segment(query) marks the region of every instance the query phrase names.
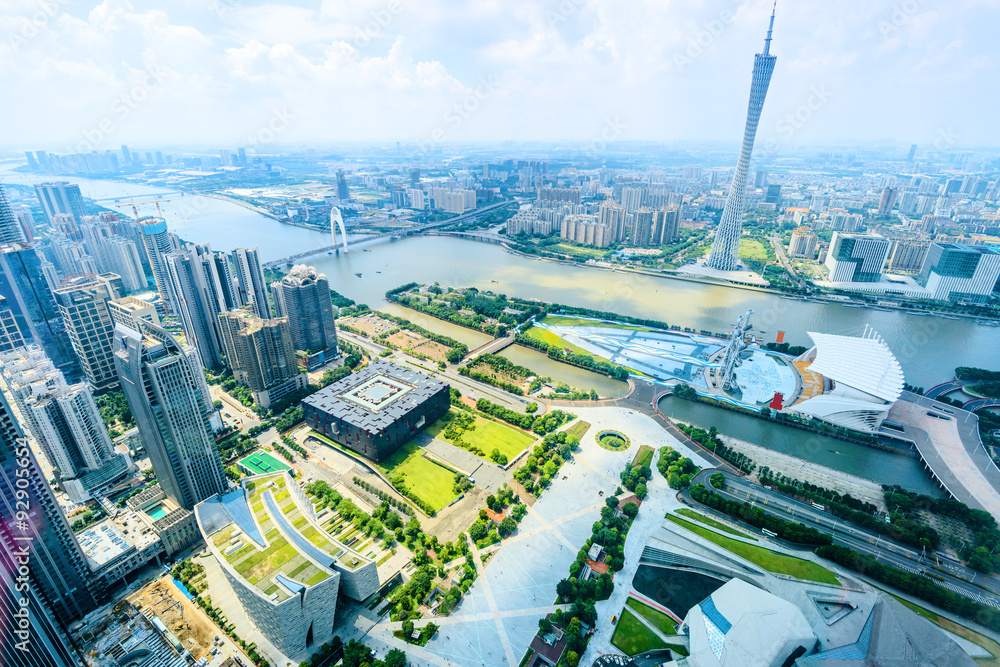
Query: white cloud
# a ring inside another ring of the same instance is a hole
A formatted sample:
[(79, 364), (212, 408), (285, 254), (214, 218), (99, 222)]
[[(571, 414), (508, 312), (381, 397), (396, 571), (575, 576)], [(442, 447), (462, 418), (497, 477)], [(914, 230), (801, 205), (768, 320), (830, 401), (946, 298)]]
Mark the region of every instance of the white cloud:
[[(423, 140), (444, 126), (447, 141), (522, 139), (591, 141), (613, 117), (628, 124), (622, 139), (718, 139), (736, 142), (741, 131), (754, 53), (761, 49), (771, 3), (767, 0), (477, 0), (326, 0), (322, 3), (222, 0), (155, 3), (150, 0), (61, 1), (8, 0), (0, 24), (0, 88), (20, 103), (0, 106), (5, 136), (27, 148), (72, 146), (153, 70), (167, 74), (106, 138), (107, 148), (123, 143), (200, 143), (232, 145), (267, 121), (274, 107), (294, 109), (295, 117), (281, 141)], [(905, 144), (930, 135), (944, 123), (960, 128), (964, 142), (994, 144), (993, 92), (988, 79), (998, 64), (994, 36), (998, 1), (970, 0), (943, 8), (926, 0), (910, 4), (879, 0), (859, 5), (804, 0), (779, 6), (772, 49), (779, 59), (761, 124), (760, 137), (777, 134), (777, 124), (820, 84), (834, 92), (827, 106), (796, 133), (795, 141), (816, 142), (893, 138)], [(473, 102), (477, 109), (456, 125), (445, 120), (449, 111)], [(501, 81), (499, 89), (476, 96), (484, 80)]]

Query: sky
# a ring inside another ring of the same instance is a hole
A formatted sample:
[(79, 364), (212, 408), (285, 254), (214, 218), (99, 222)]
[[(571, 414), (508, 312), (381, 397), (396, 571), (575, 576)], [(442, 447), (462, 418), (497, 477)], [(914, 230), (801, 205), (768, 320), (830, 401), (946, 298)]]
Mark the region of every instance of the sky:
[[(772, 7), (771, 0), (327, 0), (282, 3), (248, 0), (106, 0), (3, 0), (0, 21), (1, 144), (17, 149), (45, 149), (62, 152), (135, 146), (203, 145), (330, 144), (355, 141), (400, 142), (428, 147), (467, 142), (521, 141), (570, 142), (598, 147), (614, 141), (739, 141), (742, 134), (754, 54), (761, 51)], [(771, 53), (778, 56), (757, 139), (790, 146), (869, 143), (940, 144), (937, 148), (997, 146), (997, 74), (1000, 64), (995, 30), (1000, 21), (1000, 0), (782, 0), (778, 3)]]

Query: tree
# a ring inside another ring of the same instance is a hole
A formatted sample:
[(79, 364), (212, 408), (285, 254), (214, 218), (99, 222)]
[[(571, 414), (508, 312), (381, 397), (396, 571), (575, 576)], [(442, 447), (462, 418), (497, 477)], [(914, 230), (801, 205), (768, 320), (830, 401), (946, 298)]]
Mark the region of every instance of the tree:
[(478, 520), (472, 524), (469, 529), (469, 535), (473, 540), (478, 541), (486, 537), (488, 530), (485, 523), (481, 520)]
[(630, 518), (634, 518), (637, 514), (639, 509), (637, 504), (632, 502), (627, 502), (622, 509), (622, 511), (626, 516)]
[(497, 511), (498, 507), (498, 502), (496, 496), (491, 494), (486, 497), (486, 504), (490, 510)]
[(717, 489), (722, 487), (724, 483), (724, 477), (722, 473), (715, 473), (710, 477), (709, 481), (712, 486)]
[(405, 639), (409, 639), (412, 634), (414, 627), (414, 625), (412, 621), (408, 619), (403, 622), (402, 627), (402, 632)]
[(502, 536), (506, 536), (511, 534), (515, 530), (517, 526), (516, 521), (510, 516), (506, 516), (502, 521), (499, 527), (499, 531)]
[(552, 623), (547, 617), (541, 617), (538, 622), (539, 634), (543, 636), (551, 633), (553, 628)]
[(525, 412), (528, 414), (532, 414), (537, 411), (539, 406), (536, 402), (530, 402), (525, 408)]
[(387, 654), (384, 661), (385, 667), (405, 667), (407, 661), (405, 652), (396, 648), (392, 648)]

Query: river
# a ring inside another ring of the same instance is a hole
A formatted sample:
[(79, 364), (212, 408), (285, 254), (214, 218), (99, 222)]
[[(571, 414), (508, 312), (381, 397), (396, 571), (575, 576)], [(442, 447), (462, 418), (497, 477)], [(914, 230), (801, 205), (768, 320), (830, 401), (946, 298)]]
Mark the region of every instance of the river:
[(671, 396), (660, 399), (658, 407), (666, 416), (707, 429), (714, 425), (720, 433), (838, 470), (884, 484), (898, 484), (910, 490), (938, 497), (941, 493), (919, 458), (897, 454), (824, 436), (724, 409)]
[[(752, 308), (757, 332), (772, 341), (780, 328), (791, 344), (808, 345), (807, 331), (859, 335), (867, 324), (876, 329), (894, 352), (910, 384), (927, 387), (952, 378), (954, 367), (964, 365), (1000, 369), (1000, 328), (982, 327), (969, 320), (952, 320), (828, 304), (790, 300), (764, 292), (533, 259), (508, 252), (502, 246), (443, 236), (418, 236), (337, 255), (320, 255), (308, 261), (329, 277), (332, 287), (349, 298), (408, 317), (424, 327), (453, 337), (474, 348), (488, 339), (482, 334), (386, 304), (384, 292), (407, 282), (436, 282), (452, 286), (476, 286), (480, 289), (656, 319), (698, 330), (727, 332), (740, 314)], [(258, 246), (263, 260), (272, 260), (331, 243), (327, 234), (286, 225), (231, 202), (200, 196), (173, 197), (161, 206), (169, 228), (191, 242), (210, 243), (215, 250), (229, 250), (235, 245)], [(913, 468), (911, 488), (925, 488), (929, 482), (915, 460), (861, 447), (857, 451), (830, 459), (822, 451), (815, 454), (817, 462), (878, 481), (905, 481), (891, 477), (899, 470)], [(575, 386), (595, 389), (603, 395), (618, 395), (623, 390), (619, 383), (553, 362), (534, 350), (512, 347), (503, 353), (512, 360)], [(83, 193), (110, 208), (118, 199), (164, 192), (163, 188), (67, 177), (80, 185)], [(766, 426), (752, 419), (731, 431), (719, 424), (723, 432), (767, 447), (782, 440), (773, 432), (749, 432)], [(52, 180), (5, 171), (4, 181), (25, 184)], [(821, 450), (845, 451), (845, 442)], [(140, 214), (149, 214), (149, 205)]]

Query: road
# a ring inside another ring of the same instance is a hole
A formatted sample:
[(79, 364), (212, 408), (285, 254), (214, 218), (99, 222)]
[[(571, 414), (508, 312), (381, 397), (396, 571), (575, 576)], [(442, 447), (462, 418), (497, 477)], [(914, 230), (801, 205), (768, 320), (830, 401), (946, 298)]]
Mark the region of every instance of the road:
[(793, 268), (785, 253), (784, 247), (780, 238), (775, 236), (770, 238), (771, 243), (775, 251), (776, 257), (783, 268), (788, 272), (789, 276), (797, 280), (800, 288), (806, 288), (807, 286), (804, 281)]
[[(978, 576), (991, 591), (997, 592), (998, 586), (993, 578), (981, 575), (950, 558), (941, 558), (941, 566), (935, 565), (933, 557), (923, 557), (919, 551), (888, 539), (883, 536), (840, 519), (828, 512), (816, 509), (811, 505), (770, 490), (754, 482), (724, 471), (725, 482), (722, 488), (714, 491), (727, 498), (739, 502), (749, 502), (771, 515), (787, 520), (799, 522), (832, 535), (836, 545), (848, 547), (874, 557), (878, 560), (915, 574), (920, 574), (933, 570), (935, 576), (944, 579), (936, 583), (981, 603), (1000, 608), (1000, 599), (966, 580), (975, 580)], [(717, 470), (704, 470), (692, 479), (692, 485), (700, 483), (708, 487), (709, 477)], [(695, 504), (689, 493), (685, 491), (685, 497)]]
[(972, 383), (967, 381), (957, 380), (952, 380), (935, 386), (927, 390), (924, 395), (930, 399), (935, 399), (939, 397), (962, 388), (967, 385)]
[[(400, 365), (419, 368), (422, 372), (439, 378), (459, 390), (462, 394), (475, 400), (483, 398), (521, 412), (533, 400), (527, 400), (486, 384), (475, 381), (458, 373), (456, 364), (449, 364), (443, 371), (433, 362), (422, 360), (395, 351), (387, 358)], [(349, 342), (363, 347), (377, 358), (388, 348), (360, 335), (338, 329), (338, 336)], [(538, 405), (542, 405), (543, 401), (537, 400)]]

